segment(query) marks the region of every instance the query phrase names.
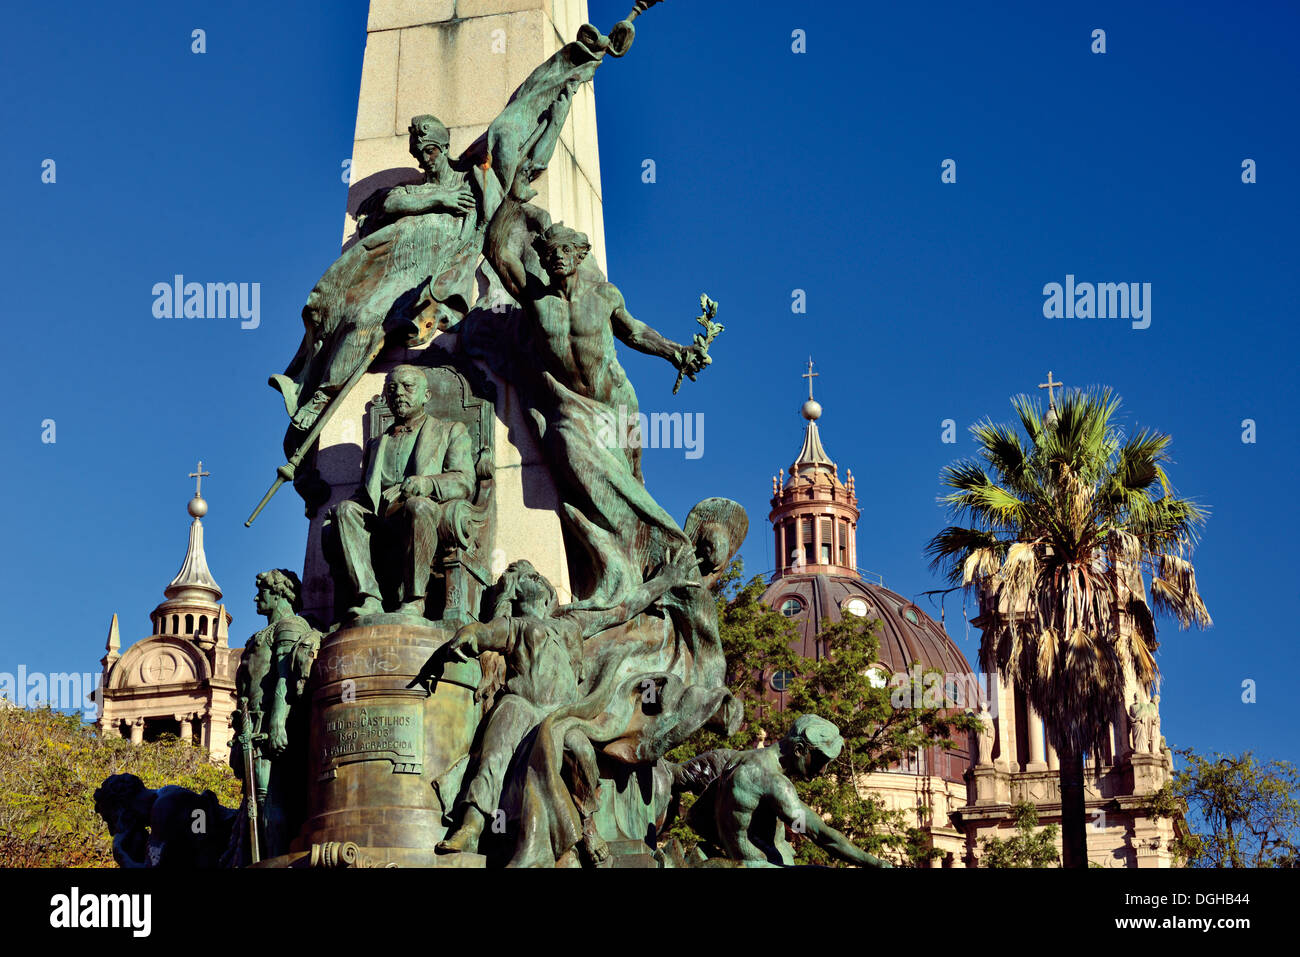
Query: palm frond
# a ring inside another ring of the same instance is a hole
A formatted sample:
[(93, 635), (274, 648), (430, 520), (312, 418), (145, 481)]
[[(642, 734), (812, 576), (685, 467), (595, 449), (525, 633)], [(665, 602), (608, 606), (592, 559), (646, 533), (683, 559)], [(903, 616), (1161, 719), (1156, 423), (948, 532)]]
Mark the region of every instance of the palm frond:
[(1124, 488), (1130, 490), (1147, 490), (1162, 477), (1162, 464), (1167, 460), (1166, 451), (1171, 441), (1170, 436), (1150, 429), (1143, 429), (1135, 436), (1124, 442), (1118, 449), (1111, 473), (1115, 480)]
[(1164, 554), (1159, 557), (1159, 575), (1152, 580), (1152, 597), (1158, 610), (1172, 614), (1179, 621), (1180, 627), (1186, 628), (1194, 624), (1203, 628), (1211, 627), (1212, 621), (1197, 588), (1195, 570), (1191, 563), (1178, 555)]
[(964, 577), (965, 565), (968, 557), (973, 553), (987, 551), (992, 552), (994, 563), (999, 562), (1001, 553), (1005, 551), (1006, 546), (996, 533), (983, 529), (951, 526), (938, 533), (927, 545), (925, 551), (931, 559), (931, 570), (944, 573), (954, 584)]
[(969, 551), (962, 566), (962, 585), (968, 586), (977, 581), (991, 578), (1000, 569), (1001, 561), (997, 548), (991, 547), (981, 547)]
[(1025, 394), (1020, 394), (1011, 399), (1012, 404), (1018, 416), (1021, 426), (1025, 431), (1031, 443), (1036, 447), (1039, 443), (1045, 428), (1043, 415), (1039, 410), (1039, 405), (1036, 400)]
[(971, 432), (980, 446), (980, 453), (997, 474), (1000, 480), (1018, 494), (1023, 494), (1032, 478), (1027, 471), (1029, 463), (1029, 452), (1024, 446), (1019, 435), (1013, 427), (985, 420), (972, 427)]

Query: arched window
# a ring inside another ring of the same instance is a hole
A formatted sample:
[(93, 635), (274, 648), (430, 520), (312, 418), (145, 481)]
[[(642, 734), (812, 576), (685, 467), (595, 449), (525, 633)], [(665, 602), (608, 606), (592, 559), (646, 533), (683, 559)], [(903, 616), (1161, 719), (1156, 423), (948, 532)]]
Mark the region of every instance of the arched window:
[(208, 635), (208, 622), (209, 620), (208, 616), (200, 616), (199, 623), (198, 634), (203, 635)]
[(185, 634), (193, 634), (194, 628), (194, 616), (188, 613), (185, 617)]
[(180, 620), (179, 615), (172, 615), (172, 634), (180, 634)]

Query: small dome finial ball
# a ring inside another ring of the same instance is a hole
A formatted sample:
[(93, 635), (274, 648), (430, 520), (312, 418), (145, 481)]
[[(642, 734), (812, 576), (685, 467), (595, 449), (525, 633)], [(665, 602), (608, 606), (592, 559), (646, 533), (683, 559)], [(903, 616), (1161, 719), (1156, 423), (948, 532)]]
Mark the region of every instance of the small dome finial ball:
[(804, 418), (810, 421), (818, 419), (822, 413), (822, 407), (820, 403), (812, 399), (808, 399), (803, 405), (801, 409), (801, 413)]
[(202, 498), (197, 495), (189, 501), (188, 508), (189, 514), (195, 518), (200, 518), (207, 514), (208, 508), (207, 502)]

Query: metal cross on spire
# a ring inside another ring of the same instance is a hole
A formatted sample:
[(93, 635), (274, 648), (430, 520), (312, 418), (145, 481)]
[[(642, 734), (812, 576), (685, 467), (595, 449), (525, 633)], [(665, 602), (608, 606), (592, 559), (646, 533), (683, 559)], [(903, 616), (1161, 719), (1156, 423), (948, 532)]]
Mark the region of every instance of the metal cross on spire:
[(1054, 388), (1064, 388), (1064, 383), (1053, 381), (1053, 373), (1049, 369), (1048, 382), (1037, 385), (1039, 389), (1047, 388), (1049, 391), (1049, 409), (1055, 411), (1055, 405)]
[(813, 401), (813, 378), (817, 377), (821, 374), (813, 372), (813, 360), (809, 356), (808, 365), (808, 371), (800, 377), (808, 379), (809, 391), (809, 399)]
[(201, 498), (201, 481), (203, 477), (209, 477), (211, 473), (203, 470), (201, 459), (198, 463), (196, 472), (189, 473), (188, 477), (196, 478), (196, 487), (195, 498)]

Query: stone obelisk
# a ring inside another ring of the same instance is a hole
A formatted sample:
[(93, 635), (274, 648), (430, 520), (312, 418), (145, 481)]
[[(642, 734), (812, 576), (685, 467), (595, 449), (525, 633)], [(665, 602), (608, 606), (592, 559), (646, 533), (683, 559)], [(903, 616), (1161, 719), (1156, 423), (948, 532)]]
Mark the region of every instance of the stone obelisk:
[[(443, 802), (453, 797), (482, 709), (474, 693), (481, 679), (478, 661), (446, 665), (431, 695), (407, 685), (435, 649), (451, 637), (462, 618), (416, 622), (388, 613), (349, 623), (325, 635), (313, 670), (308, 818), (293, 851), (327, 865), (345, 851), (377, 864), (481, 866), (478, 854), (437, 858), (432, 850), (445, 831)], [(355, 131), (345, 243), (354, 242), (359, 205), (378, 189), (420, 182), (421, 174), (409, 152), (408, 128), (413, 116), (432, 113), (449, 129), (453, 157), (478, 140), (530, 73), (572, 39), (588, 14), (583, 0), (372, 0)], [(555, 585), (563, 601), (571, 597), (556, 490), (513, 388), (483, 368), (495, 391), (482, 440), (494, 463), (490, 581), (515, 559), (527, 558)], [(385, 351), (346, 397), (321, 434), (315, 464), (331, 495), (311, 520), (303, 577), (304, 613), (323, 624), (337, 621), (331, 573), (322, 551), (322, 526), (329, 507), (353, 494), (361, 478), (362, 447), (376, 425), (370, 421), (387, 372), (400, 363), (421, 363), (422, 350), (451, 348), (455, 329), (435, 335), (426, 346)], [(546, 173), (532, 185), (553, 218), (588, 233), (596, 263), (605, 268), (593, 91), (588, 83), (578, 89)], [(480, 305), (499, 301), (499, 286), (489, 267), (479, 265), (477, 288)]]

